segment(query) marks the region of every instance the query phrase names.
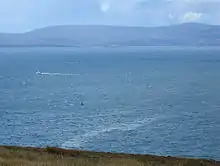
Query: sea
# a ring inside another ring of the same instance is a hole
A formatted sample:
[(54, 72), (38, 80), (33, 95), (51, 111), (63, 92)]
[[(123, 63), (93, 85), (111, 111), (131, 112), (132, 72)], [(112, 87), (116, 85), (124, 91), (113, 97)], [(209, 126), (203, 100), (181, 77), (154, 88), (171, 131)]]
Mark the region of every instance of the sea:
[(220, 160), (220, 47), (126, 47), (104, 48), (100, 47), (88, 48), (22, 47), (18, 48), (12, 47), (2, 48), (0, 50), (0, 145), (9, 145), (39, 147), (54, 146), (62, 148), (122, 153), (147, 154), (211, 159)]

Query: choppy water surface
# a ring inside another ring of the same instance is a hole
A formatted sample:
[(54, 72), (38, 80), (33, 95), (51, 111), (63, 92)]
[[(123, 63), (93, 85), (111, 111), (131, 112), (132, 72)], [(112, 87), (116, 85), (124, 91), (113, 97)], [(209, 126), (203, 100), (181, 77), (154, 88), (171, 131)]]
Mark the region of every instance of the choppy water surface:
[(12, 145), (38, 146), (43, 147), (48, 145), (66, 148), (77, 148), (91, 150), (117, 152), (181, 156), (200, 157), (220, 159), (220, 72), (220, 49), (214, 48), (136, 48), (92, 49), (52, 48), (0, 48), (0, 144)]

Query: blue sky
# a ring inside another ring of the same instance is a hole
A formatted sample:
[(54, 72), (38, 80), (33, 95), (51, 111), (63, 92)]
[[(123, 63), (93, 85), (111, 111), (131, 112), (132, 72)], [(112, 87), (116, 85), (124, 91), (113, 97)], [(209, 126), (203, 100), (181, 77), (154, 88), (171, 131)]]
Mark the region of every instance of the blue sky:
[(186, 22), (198, 22), (212, 24), (220, 24), (220, 0), (0, 0), (0, 32), (21, 32), (52, 25), (75, 24), (96, 24), (115, 25), (138, 26), (157, 26), (175, 24)]

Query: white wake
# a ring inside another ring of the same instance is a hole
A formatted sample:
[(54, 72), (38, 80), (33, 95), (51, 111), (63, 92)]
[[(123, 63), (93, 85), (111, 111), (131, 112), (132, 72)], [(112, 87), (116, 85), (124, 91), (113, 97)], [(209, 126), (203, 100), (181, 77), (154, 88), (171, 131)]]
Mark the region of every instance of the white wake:
[(42, 75), (55, 76), (79, 76), (80, 74), (66, 73), (57, 73), (43, 72), (39, 72), (41, 73), (37, 73), (37, 75)]
[(136, 129), (145, 125), (152, 122), (152, 121), (157, 120), (154, 118), (148, 118), (146, 119), (137, 121), (133, 123), (126, 123), (114, 125), (107, 127), (103, 127), (96, 130), (90, 131), (84, 134), (75, 136), (75, 137), (67, 141), (62, 144), (62, 148), (81, 148), (87, 141), (91, 140), (91, 138), (98, 136), (104, 133), (111, 132), (115, 130), (124, 131), (129, 131), (136, 130)]

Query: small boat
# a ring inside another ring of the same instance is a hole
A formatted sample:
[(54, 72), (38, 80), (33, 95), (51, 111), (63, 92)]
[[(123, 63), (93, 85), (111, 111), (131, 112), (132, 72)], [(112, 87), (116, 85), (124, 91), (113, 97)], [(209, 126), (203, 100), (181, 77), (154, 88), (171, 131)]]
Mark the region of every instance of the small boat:
[(37, 72), (36, 70), (36, 74), (39, 75), (42, 73), (38, 71)]

